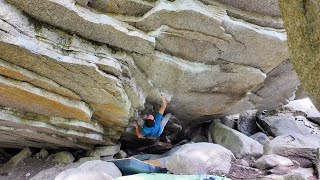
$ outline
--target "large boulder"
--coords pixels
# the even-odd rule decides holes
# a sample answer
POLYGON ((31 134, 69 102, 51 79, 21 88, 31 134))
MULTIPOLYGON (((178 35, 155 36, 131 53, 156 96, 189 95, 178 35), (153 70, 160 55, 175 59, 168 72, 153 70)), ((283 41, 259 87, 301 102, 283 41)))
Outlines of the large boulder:
POLYGON ((316 158, 316 154, 317 150, 320 146, 320 136, 318 135, 308 135, 294 134, 290 134, 292 135, 287 135, 279 136, 266 143, 264 146, 264 154, 275 154, 287 157, 288 156, 294 156, 303 157, 311 160, 315 160, 316 158))
POLYGON ((221 146, 217 144, 207 143, 194 143, 192 144, 186 144, 173 150, 167 155, 171 154, 166 159, 165 163, 165 167, 171 172, 175 174, 190 174, 188 175, 195 174, 227 174, 231 167, 231 162, 235 159, 232 152, 221 146))
POLYGON ((255 156, 260 157, 263 153, 263 147, 260 143, 249 137, 241 133, 240 132, 230 128, 214 120, 210 126, 210 131, 212 138, 215 143, 219 144, 233 152, 236 157, 238 158, 242 158, 248 156, 255 156))

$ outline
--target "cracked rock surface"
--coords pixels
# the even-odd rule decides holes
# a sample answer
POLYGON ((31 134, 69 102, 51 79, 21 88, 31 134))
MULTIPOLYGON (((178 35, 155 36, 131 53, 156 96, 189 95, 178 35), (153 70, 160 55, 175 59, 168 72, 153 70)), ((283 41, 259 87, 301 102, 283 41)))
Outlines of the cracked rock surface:
POLYGON ((184 0, 168 1, 144 0, 84 0, 0 0, 0 142, 7 147, 19 147, 23 146, 59 148, 64 147, 91 149, 97 145, 116 145, 122 133, 134 136, 134 132, 129 128, 131 120, 139 118, 144 111, 147 104, 152 104, 156 110, 160 100, 160 94, 164 94, 169 102, 168 111, 172 112, 182 126, 189 124, 197 124, 214 116, 228 115, 255 108, 260 109, 277 108, 290 100, 299 85, 299 81, 292 67, 286 43, 286 33, 283 27, 277 4, 272 1, 259 2, 253 0, 249 7, 235 1, 184 0), (260 9, 264 5, 269 8, 260 9), (276 92, 276 96, 270 96, 276 92))

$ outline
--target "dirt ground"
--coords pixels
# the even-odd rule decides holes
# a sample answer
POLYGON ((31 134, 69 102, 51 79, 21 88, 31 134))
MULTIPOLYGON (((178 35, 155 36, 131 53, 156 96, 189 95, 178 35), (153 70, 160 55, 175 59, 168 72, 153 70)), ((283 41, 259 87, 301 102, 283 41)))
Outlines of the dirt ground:
POLYGON ((55 166, 55 163, 52 162, 52 158, 40 159, 29 157, 22 161, 7 175, 0 175, 0 180, 28 180, 39 172, 45 169, 51 168, 51 167, 55 166))

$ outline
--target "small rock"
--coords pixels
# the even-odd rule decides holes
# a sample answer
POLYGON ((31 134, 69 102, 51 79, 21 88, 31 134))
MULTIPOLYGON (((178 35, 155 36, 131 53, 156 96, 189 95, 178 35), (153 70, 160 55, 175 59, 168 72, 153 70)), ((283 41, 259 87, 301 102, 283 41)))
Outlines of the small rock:
POLYGON ((254 166, 260 169, 269 169, 274 167, 283 166, 290 166, 294 165, 292 161, 289 159, 285 157, 284 157, 277 155, 272 154, 268 155, 265 155, 258 159, 254 164, 254 166))
POLYGON ((28 173, 24 176, 28 177, 32 174, 30 173, 28 173))
POLYGON ((59 152, 54 155, 54 157, 53 161, 59 164, 68 164, 72 163, 75 159, 73 155, 70 152, 64 151, 60 152, 59 152))
POLYGON ((92 157, 97 156, 108 156, 112 155, 112 156, 119 152, 120 150, 120 145, 117 145, 113 146, 104 146, 96 147, 95 150, 91 151, 89 151, 88 150, 87 155, 92 157))
POLYGON ((113 157, 116 159, 122 159, 127 157, 127 153, 125 151, 121 150, 113 157))
POLYGON ((41 151, 35 154, 35 156, 36 158, 41 159, 46 158, 49 154, 49 152, 47 150, 43 149, 41 149, 41 151))

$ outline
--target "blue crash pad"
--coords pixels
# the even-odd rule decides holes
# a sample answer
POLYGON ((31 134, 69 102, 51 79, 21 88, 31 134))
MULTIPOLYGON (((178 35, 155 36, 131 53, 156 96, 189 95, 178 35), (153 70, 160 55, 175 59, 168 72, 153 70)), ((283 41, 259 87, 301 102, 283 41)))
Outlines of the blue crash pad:
POLYGON ((124 176, 116 178, 115 180, 231 180, 231 179, 224 177, 215 176, 211 175, 183 175, 165 174, 161 174, 153 173, 149 174, 143 173, 144 174, 139 174, 127 176, 124 176))
POLYGON ((109 162, 113 162, 119 169, 124 176, 127 175, 131 175, 141 173, 166 173, 167 171, 167 169, 165 168, 161 168, 161 167, 146 163, 137 159, 131 158, 124 158, 126 159, 121 159, 109 161, 109 162))

